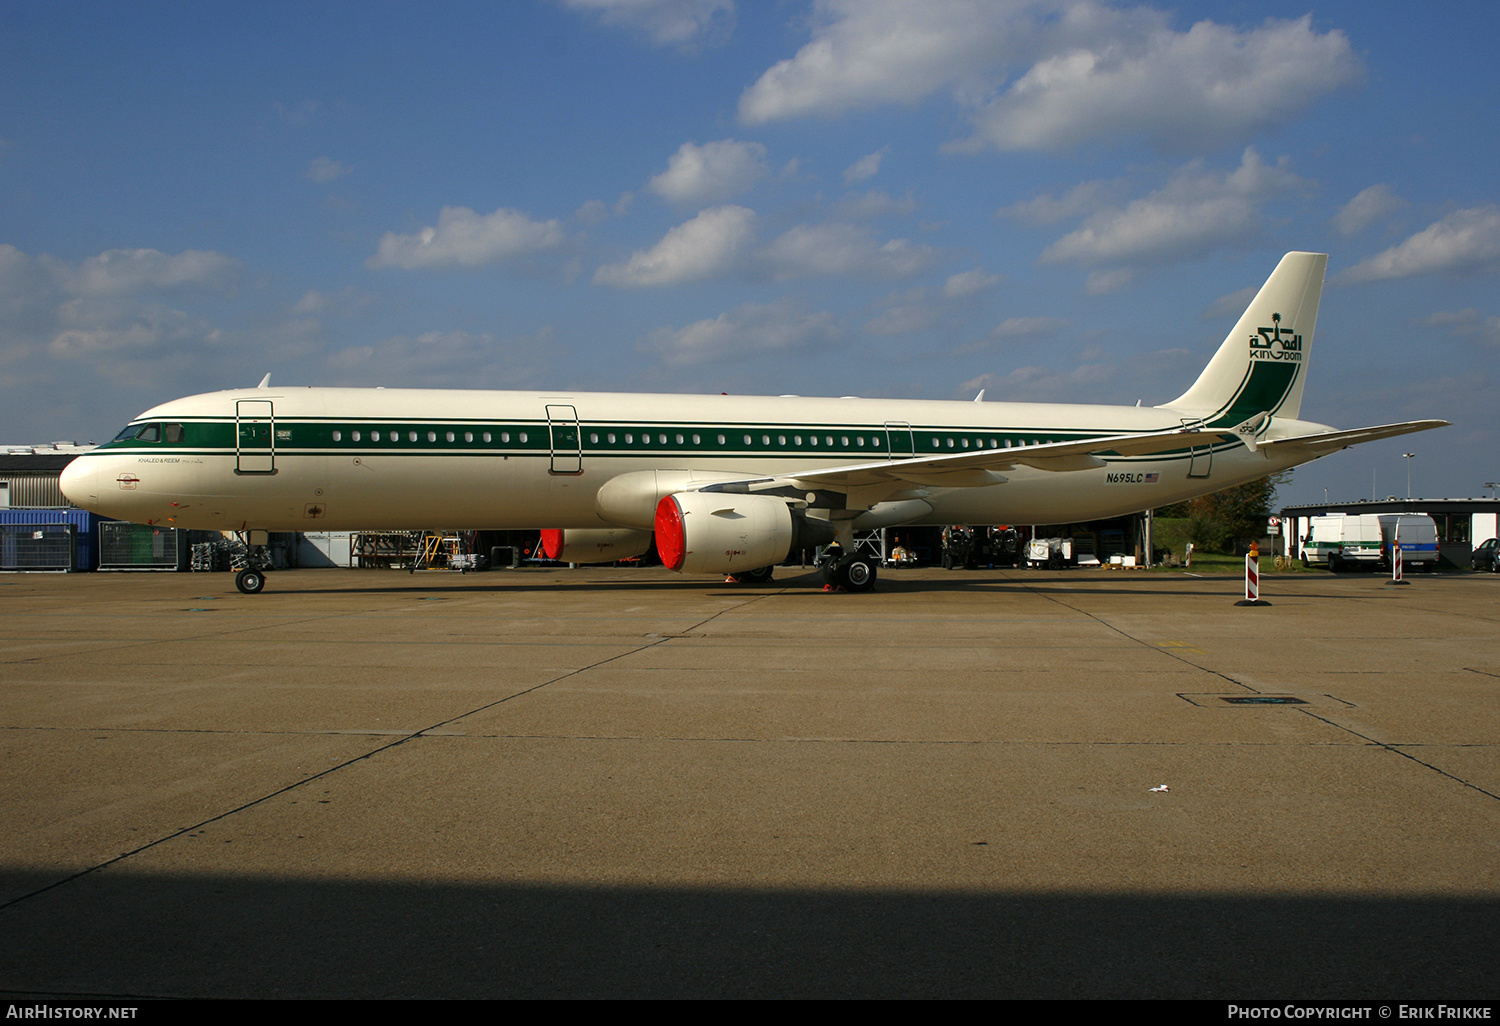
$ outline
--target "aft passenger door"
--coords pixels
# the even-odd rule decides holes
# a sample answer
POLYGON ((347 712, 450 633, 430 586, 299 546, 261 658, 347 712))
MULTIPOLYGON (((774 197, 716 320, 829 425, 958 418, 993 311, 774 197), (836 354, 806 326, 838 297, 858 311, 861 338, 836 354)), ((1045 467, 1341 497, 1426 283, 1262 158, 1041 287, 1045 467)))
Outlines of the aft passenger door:
POLYGON ((546 409, 549 426, 551 457, 550 471, 554 474, 565 474, 574 475, 582 473, 581 456, 581 433, 575 407, 568 405, 549 405, 546 409))
POLYGON ((241 400, 236 402, 237 442, 237 473, 273 473, 275 469, 274 440, 274 414, 272 401, 267 400, 241 400))

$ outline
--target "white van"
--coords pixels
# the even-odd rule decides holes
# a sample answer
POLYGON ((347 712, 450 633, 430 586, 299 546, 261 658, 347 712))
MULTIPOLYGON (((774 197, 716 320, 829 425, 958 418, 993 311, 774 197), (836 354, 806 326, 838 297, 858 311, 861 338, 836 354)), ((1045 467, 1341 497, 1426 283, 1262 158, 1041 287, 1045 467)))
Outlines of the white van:
POLYGON ((1436 523, 1430 516, 1398 514, 1350 514, 1334 513, 1311 518, 1309 532, 1303 541, 1302 556, 1304 565, 1325 565, 1331 570, 1353 569, 1362 566, 1373 568, 1389 568, 1391 563, 1391 545, 1399 539, 1402 549, 1403 566, 1415 569, 1432 570, 1438 559, 1436 523))

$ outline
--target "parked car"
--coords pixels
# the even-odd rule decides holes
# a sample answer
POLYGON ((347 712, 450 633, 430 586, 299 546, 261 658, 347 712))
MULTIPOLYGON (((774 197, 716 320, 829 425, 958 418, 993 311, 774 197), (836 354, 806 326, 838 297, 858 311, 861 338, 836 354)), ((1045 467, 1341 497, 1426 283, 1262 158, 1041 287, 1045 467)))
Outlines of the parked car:
POLYGON ((1500 572, 1500 543, 1495 537, 1487 540, 1473 550, 1471 558, 1471 567, 1475 570, 1482 570, 1494 572, 1500 572))

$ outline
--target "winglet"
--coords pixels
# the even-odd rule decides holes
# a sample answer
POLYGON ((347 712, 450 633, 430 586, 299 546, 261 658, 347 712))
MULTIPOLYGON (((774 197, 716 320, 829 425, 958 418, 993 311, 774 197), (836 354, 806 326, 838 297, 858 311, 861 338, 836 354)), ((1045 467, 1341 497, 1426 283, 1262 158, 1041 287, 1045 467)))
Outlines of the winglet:
POLYGON ((269 371, 256 387, 259 388, 265 388, 269 387, 271 375, 269 371))

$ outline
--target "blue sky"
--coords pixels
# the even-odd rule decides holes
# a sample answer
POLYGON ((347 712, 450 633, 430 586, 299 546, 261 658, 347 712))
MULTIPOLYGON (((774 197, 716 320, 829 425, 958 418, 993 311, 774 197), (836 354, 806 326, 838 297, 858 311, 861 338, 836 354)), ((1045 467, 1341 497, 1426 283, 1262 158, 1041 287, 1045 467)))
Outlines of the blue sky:
POLYGON ((0 442, 107 438, 141 409, 181 395, 272 380, 287 384, 815 394, 1094 402, 1165 403, 1185 389, 1283 252, 1297 248, 1332 254, 1303 415, 1342 427, 1439 416, 1454 427, 1350 450, 1297 471, 1284 501, 1405 495, 1408 450, 1414 495, 1472 495, 1500 476, 1496 363, 1500 350, 1497 76, 1490 53, 1500 20, 1493 5, 1194 3, 1169 6, 1094 2, 584 0, 490 3, 0 3, 0 442))

